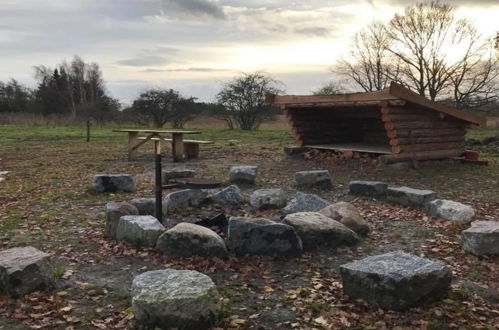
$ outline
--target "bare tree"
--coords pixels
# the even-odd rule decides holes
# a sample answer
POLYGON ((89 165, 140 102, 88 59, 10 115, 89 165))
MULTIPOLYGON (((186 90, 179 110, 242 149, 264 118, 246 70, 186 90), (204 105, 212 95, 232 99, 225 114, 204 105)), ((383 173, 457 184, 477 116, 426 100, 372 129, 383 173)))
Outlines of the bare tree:
MULTIPOLYGON (((467 19, 457 19, 455 15, 456 7, 437 1, 430 1, 417 3, 406 8, 403 14, 396 14, 389 23, 387 27, 387 32, 391 40, 389 51, 401 62, 400 81, 420 94, 434 100, 438 97, 444 97, 452 94, 452 90, 459 90, 463 83, 468 82, 471 74, 480 74, 482 81, 490 81, 492 71, 488 70, 494 66, 487 65, 483 66, 479 64, 490 47, 482 38, 473 25, 467 19), (477 71, 480 67, 485 70, 477 71)), ((465 90, 478 92, 475 81, 465 90)))
POLYGON ((278 82, 264 72, 258 71, 250 74, 245 73, 226 84, 217 95, 217 102, 224 107, 226 114, 232 118, 233 122, 237 123, 238 127, 244 130, 250 130, 258 127, 264 119, 270 117, 273 113, 274 107, 265 101, 265 97, 266 93, 270 93, 277 94, 281 90, 277 87, 278 82))
POLYGON ((399 71, 399 67, 397 59, 393 57, 389 51, 391 40, 384 26, 381 22, 374 21, 354 36, 350 53, 348 58, 342 58, 335 67, 333 71, 349 78, 357 85, 365 91, 369 92, 383 89, 389 86, 390 81, 394 80, 398 80, 399 71))
POLYGON ((342 83, 337 81, 332 80, 321 87, 311 92, 315 95, 334 95, 344 93, 346 92, 346 90, 342 83))

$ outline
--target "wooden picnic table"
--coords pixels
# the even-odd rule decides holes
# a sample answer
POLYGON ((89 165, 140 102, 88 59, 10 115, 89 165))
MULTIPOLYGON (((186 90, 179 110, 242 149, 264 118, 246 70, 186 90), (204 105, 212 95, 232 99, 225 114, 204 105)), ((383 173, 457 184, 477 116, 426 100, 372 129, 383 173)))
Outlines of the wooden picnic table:
POLYGON ((182 160, 184 155, 184 134, 200 134, 200 131, 174 130, 162 130, 140 129, 117 129, 112 132, 124 132, 128 133, 128 159, 131 160, 135 158, 137 149, 151 139, 155 144, 155 153, 160 154, 160 140, 169 143, 168 139, 162 136, 162 134, 171 134, 172 151, 173 161, 177 162, 182 160), (145 139, 139 140, 139 134, 144 134, 146 135, 145 139))

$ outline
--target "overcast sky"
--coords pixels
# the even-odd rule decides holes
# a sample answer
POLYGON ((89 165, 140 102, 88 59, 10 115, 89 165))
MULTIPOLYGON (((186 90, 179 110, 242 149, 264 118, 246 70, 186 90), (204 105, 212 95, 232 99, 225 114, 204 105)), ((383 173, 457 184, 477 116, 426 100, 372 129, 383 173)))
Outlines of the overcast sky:
MULTIPOLYGON (((222 83, 241 72, 264 70, 284 83, 287 94, 307 94, 332 78, 329 69, 336 59, 348 50, 349 38, 372 19, 387 20, 411 1, 399 0, 202 0, 0 0, 0 81, 13 77, 30 86, 35 86, 32 66, 41 64, 52 67, 78 53, 85 61, 99 63, 111 95, 125 102, 130 102, 144 89, 150 87, 175 88, 187 96, 191 95, 206 101, 212 100, 222 83)), ((499 28, 499 0, 452 0, 451 3, 460 7, 459 15, 469 17, 484 34, 493 35, 499 28)))

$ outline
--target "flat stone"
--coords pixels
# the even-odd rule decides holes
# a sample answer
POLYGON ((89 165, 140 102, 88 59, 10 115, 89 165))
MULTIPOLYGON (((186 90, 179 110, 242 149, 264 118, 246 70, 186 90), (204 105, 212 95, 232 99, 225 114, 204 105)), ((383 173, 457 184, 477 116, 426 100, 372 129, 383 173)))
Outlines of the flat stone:
POLYGON ((136 215, 134 216, 122 216, 119 221, 116 231, 116 238, 129 244, 144 247, 154 247, 159 236, 164 232, 165 228, 156 218, 147 215, 145 216, 136 215))
POLYGON ((381 169, 401 170, 406 170, 411 168, 411 164, 408 162, 396 162, 398 163, 393 163, 389 164, 379 163, 377 167, 381 169))
POLYGON ((339 266, 342 279, 344 293, 355 299, 362 299, 371 304, 375 304, 384 309, 401 310, 431 302, 438 301, 447 295, 452 279, 452 271, 447 265, 400 251, 397 251, 374 256, 339 266))
POLYGON ((209 229, 199 225, 184 222, 178 224, 174 227, 168 230, 159 236, 156 246, 156 250, 169 255, 180 257, 190 257, 194 256, 226 258, 228 255, 224 240, 216 233, 209 229))
POLYGON ((475 213, 473 208, 471 206, 449 200, 438 199, 431 201, 424 206, 428 215, 445 219, 457 222, 462 222, 467 223, 471 221, 475 213))
POLYGON ((14 297, 18 297, 39 290, 43 290, 52 288, 54 283, 52 272, 52 268, 50 259, 51 255, 43 252, 33 247, 30 246, 26 247, 18 247, 0 251, 0 291, 14 297))
POLYGON ((229 176, 230 182, 235 183, 242 183, 253 184, 256 179, 258 166, 233 166, 230 170, 229 176))
POLYGON ((336 247, 344 245, 349 246, 357 244, 360 240, 356 233, 341 223, 335 220, 325 216, 317 212, 300 212, 286 215, 282 222, 294 227, 302 241, 304 250, 311 250, 315 249, 319 246, 325 246, 336 247))
POLYGON ((286 204, 286 196, 283 190, 279 188, 273 189, 261 189, 255 190, 252 194, 250 198, 250 204, 253 208, 257 210, 276 209, 283 208, 286 204))
POLYGON ((396 203, 407 206, 423 206, 427 203, 435 199, 436 199, 437 195, 434 191, 417 189, 412 188, 403 186, 404 187, 388 187, 386 192, 387 200, 396 203))
POLYGON ((228 238, 228 245, 229 249, 239 256, 250 255, 268 255, 291 256, 298 256, 302 254, 303 250, 302 242, 300 238, 293 227, 262 218, 231 217, 229 221, 228 238))
POLYGON ((132 176, 128 174, 99 174, 94 176, 92 186, 94 190, 101 193, 106 192, 131 192, 135 190, 135 182, 132 176))
POLYGON ((261 218, 231 217, 229 221, 228 234, 228 248, 237 255, 269 255, 292 256, 300 256, 303 250, 302 242, 294 228, 288 225, 261 218))
POLYGON ((130 203, 124 202, 116 202, 112 201, 107 203, 105 207, 106 217, 106 221, 105 234, 107 237, 116 238, 116 229, 118 225, 119 220, 122 216, 129 215, 139 215, 139 211, 135 206, 130 203))
POLYGON ((169 180, 181 178, 187 178, 194 177, 196 173, 196 171, 194 170, 181 167, 176 167, 172 168, 167 168, 162 170, 161 175, 162 173, 162 178, 163 184, 166 184, 169 180))
POLYGON ((195 207, 201 205, 205 201, 208 196, 208 192, 204 190, 194 189, 186 189, 170 193, 166 196, 163 201, 163 214, 169 214, 173 213, 176 209, 190 207, 195 207))
POLYGON ((377 181, 351 181, 349 184, 349 194, 356 196, 365 196, 378 198, 385 197, 388 186, 386 183, 377 181))
POLYGON ((139 213, 139 215, 148 215, 155 216, 155 198, 135 198, 131 200, 130 199, 130 204, 134 205, 137 209, 139 213))
POLYGON ((240 189, 236 185, 232 185, 218 191, 215 193, 209 196, 209 200, 215 204, 226 205, 241 205, 244 201, 244 197, 241 193, 240 189))
POLYGON ((212 280, 207 276, 196 271, 184 270, 165 269, 142 273, 133 279, 131 292, 132 298, 132 307, 135 319, 139 326, 143 328, 176 328, 190 330, 206 329, 216 326, 221 310, 220 297, 212 280))
POLYGON ((461 237, 461 243, 464 250, 473 254, 481 256, 484 255, 499 255, 499 221, 475 221, 471 223, 471 227, 463 231, 461 237))
POLYGON ((329 202, 316 195, 312 194, 306 194, 298 192, 294 198, 282 209, 283 214, 290 214, 300 212, 305 212, 309 211, 311 212, 315 212, 319 211, 329 205, 329 202))
POLYGON ((314 187, 319 188, 328 189, 332 187, 330 174, 328 170, 313 170, 309 171, 300 171, 295 173, 295 181, 298 187, 314 187))
POLYGON ((364 220, 357 208, 353 205, 347 202, 337 202, 326 207, 318 212, 328 217, 338 221, 352 230, 361 235, 367 235, 370 230, 368 223, 364 220))

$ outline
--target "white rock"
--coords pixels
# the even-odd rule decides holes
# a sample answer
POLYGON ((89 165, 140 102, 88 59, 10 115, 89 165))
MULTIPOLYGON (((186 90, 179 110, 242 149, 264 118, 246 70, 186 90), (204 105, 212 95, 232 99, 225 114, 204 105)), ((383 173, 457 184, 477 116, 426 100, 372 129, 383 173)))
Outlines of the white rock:
POLYGON ((149 247, 154 247, 158 238, 165 230, 164 226, 155 218, 151 216, 122 216, 119 221, 116 233, 116 238, 120 240, 136 246, 149 247))
POLYGON ((467 223, 471 221, 475 213, 473 208, 471 206, 450 200, 436 199, 426 204, 425 208, 428 215, 441 218, 448 220, 467 223))
POLYGON ((230 170, 229 176, 230 182, 237 183, 244 183, 253 184, 256 179, 258 166, 233 166, 230 170))
POLYGON ((286 205, 286 196, 283 190, 279 188, 274 189, 260 189, 253 192, 250 198, 250 204, 254 209, 259 210, 272 209, 281 208, 286 205))
POLYGON ((145 328, 160 328, 199 329, 207 329, 216 325, 221 310, 220 297, 212 280, 207 276, 195 271, 166 269, 142 273, 134 278, 131 291, 132 299, 132 307, 135 318, 139 326, 145 328))
POLYGON ((177 209, 181 208, 198 206, 204 202, 208 196, 208 192, 204 190, 196 189, 186 189, 170 193, 166 196, 163 201, 163 214, 170 214, 177 209))

